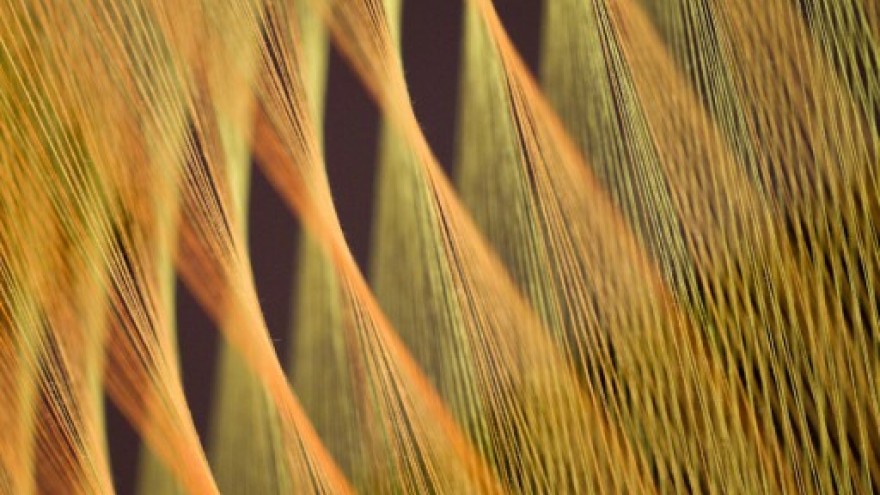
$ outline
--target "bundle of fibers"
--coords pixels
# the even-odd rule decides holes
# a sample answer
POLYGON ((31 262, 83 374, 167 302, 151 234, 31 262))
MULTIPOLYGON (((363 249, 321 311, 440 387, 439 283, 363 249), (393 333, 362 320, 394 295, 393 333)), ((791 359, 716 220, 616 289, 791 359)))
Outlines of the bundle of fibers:
POLYGON ((111 494, 120 489, 107 410, 118 410, 139 436, 138 493, 242 494, 323 493, 872 493, 880 490, 880 6, 875 0, 544 0, 538 74, 523 61, 490 0, 463 0, 457 108, 455 163, 443 168, 421 127, 407 87, 401 11, 411 7, 401 0, 0 0, 0 494, 111 494), (335 206, 347 192, 329 179, 324 121, 329 47, 340 51, 380 111, 379 154, 345 166, 377 169, 369 263, 358 263, 335 206), (264 175, 299 227, 287 348, 277 348, 264 317, 248 246, 251 180, 264 175), (180 370, 192 357, 178 343, 178 332, 204 332, 177 322, 178 278, 220 333, 208 428, 196 428, 180 370))

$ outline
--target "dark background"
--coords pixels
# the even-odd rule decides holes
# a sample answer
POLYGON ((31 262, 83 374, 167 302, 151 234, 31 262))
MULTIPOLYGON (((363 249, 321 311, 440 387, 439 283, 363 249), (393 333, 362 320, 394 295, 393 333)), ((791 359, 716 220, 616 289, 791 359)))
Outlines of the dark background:
MULTIPOLYGON (((341 55, 332 47, 329 61, 325 124, 326 161, 337 210, 348 242, 362 271, 366 266, 369 254, 370 235, 379 114, 376 107, 341 55)), ((455 134, 462 12, 462 0, 405 0, 403 6, 403 53, 406 76, 416 113, 427 139, 444 168, 451 173, 455 158, 455 134)), ((253 175, 249 215, 251 261, 264 314, 282 363, 286 363, 289 344, 290 303, 298 232, 297 222, 256 167, 253 175)), ((219 334, 182 284, 178 283, 177 317, 184 389, 197 428, 204 445, 207 437, 219 334)), ((495 0, 496 8, 509 34, 534 73, 540 45, 541 0, 495 0)), ((108 432, 113 473, 118 494, 134 493, 140 447, 140 439, 108 399, 108 432)))

